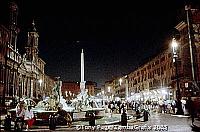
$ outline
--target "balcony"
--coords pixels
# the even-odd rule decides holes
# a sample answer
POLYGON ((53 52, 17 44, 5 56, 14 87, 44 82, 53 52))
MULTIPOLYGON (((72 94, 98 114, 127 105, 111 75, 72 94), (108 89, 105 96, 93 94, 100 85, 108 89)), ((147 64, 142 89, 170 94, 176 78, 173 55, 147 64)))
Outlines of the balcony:
MULTIPOLYGON (((183 75, 185 74, 182 73, 180 74, 178 74, 178 79, 181 79, 179 78, 184 79, 189 79, 191 78, 183 75)), ((176 80, 176 76, 174 74, 172 77, 171 75, 171 80, 176 80)))

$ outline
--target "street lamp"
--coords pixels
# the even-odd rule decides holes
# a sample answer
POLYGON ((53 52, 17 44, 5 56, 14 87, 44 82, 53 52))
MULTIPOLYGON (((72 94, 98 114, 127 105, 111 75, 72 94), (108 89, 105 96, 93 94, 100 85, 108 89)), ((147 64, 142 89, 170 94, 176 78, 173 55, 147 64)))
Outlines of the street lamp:
POLYGON ((42 81, 43 83, 42 79, 40 79, 38 80, 39 84, 39 92, 40 96, 42 96, 41 94, 42 88, 41 90, 42 86, 42 81))
POLYGON ((66 100, 68 97, 68 91, 65 91, 66 100))
POLYGON ((107 98, 110 98, 111 100, 111 87, 109 85, 107 90, 108 94, 107 92, 107 98))
POLYGON ((182 107, 181 98, 181 96, 179 84, 178 69, 178 65, 177 61, 178 55, 177 51, 178 49, 178 43, 177 43, 175 38, 173 38, 172 41, 171 45, 172 45, 173 58, 173 62, 175 65, 176 82, 177 86, 177 91, 176 95, 177 103, 176 102, 177 109, 177 113, 175 114, 182 115, 184 114, 182 107))
POLYGON ((43 79, 39 79, 39 81, 38 81, 40 85, 41 88, 41 86, 43 81, 41 80, 43 79))
POLYGON ((119 81, 121 87, 122 81, 121 77, 119 80, 119 81))
POLYGON ((104 89, 102 92, 103 96, 104 94, 104 89))
POLYGON ((111 87, 109 85, 108 88, 108 92, 110 92, 111 87))
POLYGON ((102 97, 103 101, 102 104, 103 102, 103 107, 105 107, 105 103, 104 98, 105 94, 104 96, 104 89, 102 92, 102 97))

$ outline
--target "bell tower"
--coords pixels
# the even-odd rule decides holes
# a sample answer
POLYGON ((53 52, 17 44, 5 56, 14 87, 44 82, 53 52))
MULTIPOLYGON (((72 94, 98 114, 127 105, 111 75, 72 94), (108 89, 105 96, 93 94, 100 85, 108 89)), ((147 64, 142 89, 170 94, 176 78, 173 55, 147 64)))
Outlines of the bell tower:
POLYGON ((35 23, 33 19, 32 26, 31 32, 30 30, 28 33, 28 40, 27 44, 25 48, 27 57, 26 57, 28 61, 36 62, 38 57, 38 40, 39 36, 37 32, 35 27, 35 23))
POLYGON ((9 6, 10 12, 10 22, 9 26, 10 32, 10 45, 14 48, 12 49, 16 50, 17 34, 18 36, 19 30, 17 27, 17 21, 18 11, 18 7, 16 3, 15 2, 11 2, 9 6))

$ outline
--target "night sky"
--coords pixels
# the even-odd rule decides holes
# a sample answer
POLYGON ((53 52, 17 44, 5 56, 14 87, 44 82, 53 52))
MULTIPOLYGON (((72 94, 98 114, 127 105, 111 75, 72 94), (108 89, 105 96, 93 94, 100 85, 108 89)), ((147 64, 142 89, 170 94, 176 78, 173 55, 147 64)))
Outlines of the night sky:
MULTIPOLYGON (((51 76, 60 76, 62 81, 80 81, 80 58, 81 48, 83 48, 85 53, 85 80, 97 82, 100 87, 105 81, 110 80, 114 77, 124 75, 129 73, 139 66, 147 61, 160 52, 168 47, 173 28, 178 24, 179 20, 184 19, 183 13, 181 13, 181 9, 184 9, 184 0, 163 0, 139 1, 141 2, 132 1, 132 3, 119 2, 113 1, 112 3, 95 1, 96 2, 85 3, 78 1, 73 3, 65 1, 40 2, 43 0, 18 0, 17 3, 19 7, 18 25, 21 31, 18 38, 18 43, 17 43, 21 53, 25 52, 23 48, 27 40, 27 33, 30 29, 32 21, 34 18, 37 30, 40 36, 39 41, 39 55, 46 63, 45 72, 51 76)), ((1 8, 1 18, 8 20, 9 15, 6 10, 7 2, 1 0, 1 6, 4 4, 3 8, 1 8)), ((199 4, 197 0, 195 0, 195 5, 199 4)), ((2 22, 6 22, 3 19, 2 22)))

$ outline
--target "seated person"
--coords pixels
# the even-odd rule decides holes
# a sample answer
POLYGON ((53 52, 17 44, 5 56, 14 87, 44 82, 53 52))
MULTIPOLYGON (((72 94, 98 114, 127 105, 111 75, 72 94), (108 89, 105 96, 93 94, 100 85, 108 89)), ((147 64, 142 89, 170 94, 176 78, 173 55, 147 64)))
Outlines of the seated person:
POLYGON ((14 129, 16 130, 17 128, 18 126, 19 128, 18 123, 21 122, 21 130, 23 128, 24 120, 25 111, 24 104, 25 106, 24 102, 20 102, 16 107, 16 117, 14 129))
POLYGON ((62 124, 66 124, 67 122, 66 115, 67 117, 67 112, 60 107, 58 107, 57 117, 58 116, 57 118, 58 122, 62 124))
POLYGON ((31 106, 28 106, 28 108, 25 112, 25 115, 24 120, 25 120, 27 125, 26 127, 27 131, 33 124, 35 120, 34 117, 33 111, 31 110, 31 106))

